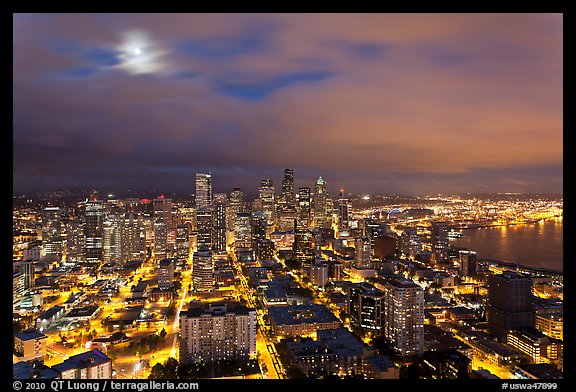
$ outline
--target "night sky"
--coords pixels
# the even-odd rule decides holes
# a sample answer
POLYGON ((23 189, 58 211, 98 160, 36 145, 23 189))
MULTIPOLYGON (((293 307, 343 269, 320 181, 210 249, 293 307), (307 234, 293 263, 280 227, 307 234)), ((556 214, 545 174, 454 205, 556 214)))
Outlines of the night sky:
POLYGON ((279 193, 284 168, 294 168, 295 186, 312 186, 317 176, 323 176, 332 195, 343 187, 347 192, 423 194, 463 192, 563 192, 563 20, 561 14, 414 14, 14 14, 13 21, 13 184, 15 192, 75 186, 111 189, 149 189, 193 193, 195 172, 211 172, 215 192, 230 192, 234 186, 254 193, 262 178, 271 178, 279 193))

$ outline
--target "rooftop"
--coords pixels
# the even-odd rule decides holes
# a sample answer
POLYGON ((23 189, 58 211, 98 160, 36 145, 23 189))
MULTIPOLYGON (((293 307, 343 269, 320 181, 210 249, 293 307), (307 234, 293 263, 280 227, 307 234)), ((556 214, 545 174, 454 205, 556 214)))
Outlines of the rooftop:
POLYGON ((61 372, 72 369, 80 369, 95 366, 111 361, 109 357, 97 349, 93 349, 93 350, 72 356, 67 359, 63 362, 52 367, 55 371, 56 370, 61 373, 61 372))
POLYGON ((287 324, 291 325, 296 324, 317 323, 334 322, 339 322, 339 320, 326 306, 319 304, 306 304, 302 305, 295 305, 272 307, 269 308, 269 315, 273 323, 277 325, 287 324))
POLYGON ((41 333, 34 329, 28 329, 16 334, 15 337, 23 341, 27 341, 29 340, 47 338, 47 336, 41 333))

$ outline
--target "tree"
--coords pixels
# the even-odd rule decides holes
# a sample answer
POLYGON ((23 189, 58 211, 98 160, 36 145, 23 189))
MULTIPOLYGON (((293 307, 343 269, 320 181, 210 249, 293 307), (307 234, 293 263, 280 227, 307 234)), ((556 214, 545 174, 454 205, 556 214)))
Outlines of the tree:
POLYGON ((167 335, 167 333, 165 329, 166 328, 163 328, 160 333, 160 336, 162 340, 166 340, 165 339, 167 335))

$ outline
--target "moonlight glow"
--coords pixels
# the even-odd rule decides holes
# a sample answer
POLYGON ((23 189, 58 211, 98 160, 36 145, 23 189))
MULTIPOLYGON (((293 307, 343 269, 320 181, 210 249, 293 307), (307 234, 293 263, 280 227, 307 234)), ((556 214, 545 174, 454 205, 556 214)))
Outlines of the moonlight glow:
POLYGON ((165 53, 158 44, 152 41, 148 34, 140 31, 133 31, 124 34, 122 42, 116 49, 119 53, 118 57, 121 62, 117 67, 124 70, 129 73, 136 74, 157 73, 165 70, 165 65, 160 59, 165 53))

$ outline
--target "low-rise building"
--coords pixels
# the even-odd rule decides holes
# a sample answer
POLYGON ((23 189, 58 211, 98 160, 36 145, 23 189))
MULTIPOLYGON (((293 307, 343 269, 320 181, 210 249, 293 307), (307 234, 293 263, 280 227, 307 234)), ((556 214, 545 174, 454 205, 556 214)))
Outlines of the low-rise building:
POLYGON ((72 356, 61 363, 51 367, 60 373, 62 379, 112 379, 112 359, 97 349, 93 349, 93 350, 72 356))
POLYGON ((46 346, 47 336, 34 329, 28 329, 16 334, 14 340, 14 353, 18 361, 27 361, 38 360, 43 361, 46 353, 46 346))
POLYGON ((507 344, 512 347, 528 355, 534 363, 544 363, 549 361, 547 360, 557 360, 559 352, 562 348, 562 342, 557 340, 552 339, 534 328, 524 328, 510 331, 507 336, 507 344))
POLYGON ((294 305, 271 307, 268 309, 272 327, 275 336, 303 336, 311 334, 319 330, 339 328, 341 325, 340 320, 327 308, 323 305, 319 304, 305 304, 303 305, 294 305))
POLYGON ((49 309, 44 312, 40 314, 36 321, 36 329, 41 332, 45 330, 50 327, 53 323, 63 317, 65 311, 65 307, 56 305, 49 309))

